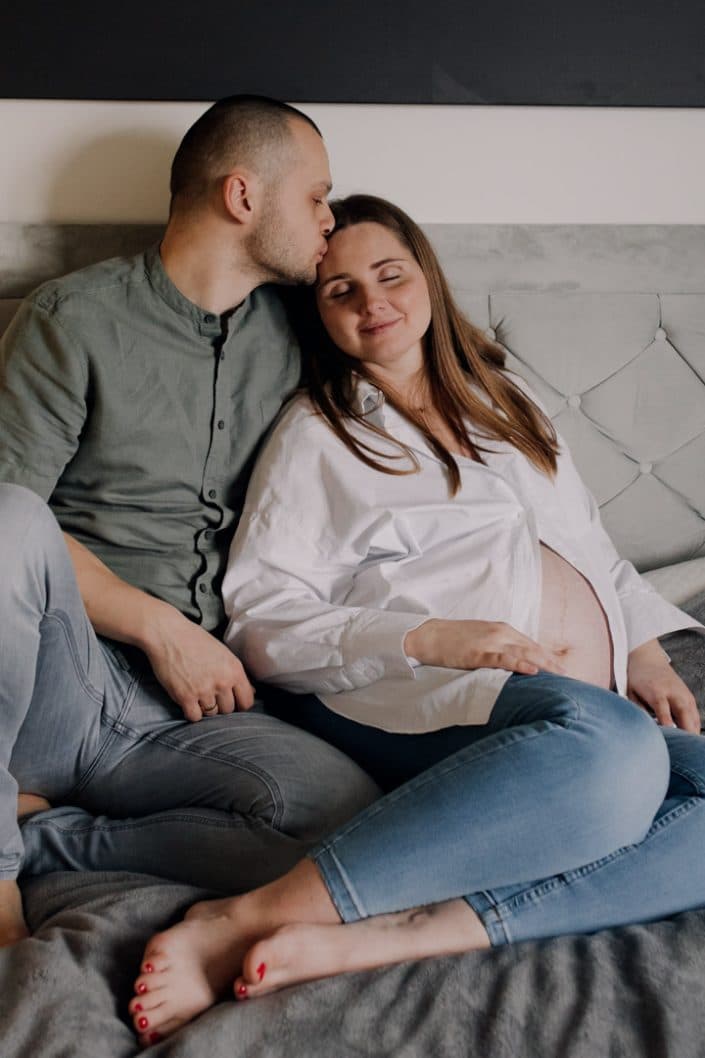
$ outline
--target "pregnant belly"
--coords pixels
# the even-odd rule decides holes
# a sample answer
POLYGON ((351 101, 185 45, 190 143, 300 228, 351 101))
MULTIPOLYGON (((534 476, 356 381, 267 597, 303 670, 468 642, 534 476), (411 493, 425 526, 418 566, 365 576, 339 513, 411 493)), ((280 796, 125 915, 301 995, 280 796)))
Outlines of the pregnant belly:
POLYGON ((544 646, 556 652, 568 676, 608 688, 613 684, 612 642, 605 614, 589 582, 569 563, 542 543, 541 548, 542 570, 542 599, 538 640, 544 646))

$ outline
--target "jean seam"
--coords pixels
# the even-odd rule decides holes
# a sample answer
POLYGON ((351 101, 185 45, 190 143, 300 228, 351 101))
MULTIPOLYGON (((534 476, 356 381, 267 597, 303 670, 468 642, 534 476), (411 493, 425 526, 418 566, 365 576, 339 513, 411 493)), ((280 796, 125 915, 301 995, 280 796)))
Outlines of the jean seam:
MULTIPOLYGON (((157 817, 161 827, 164 823, 175 824, 202 822, 215 829, 231 829, 233 820, 240 826, 246 826, 244 815, 230 817, 226 820, 215 820, 208 816, 201 815, 198 811, 188 812, 173 810, 166 810, 149 816, 133 817, 129 820, 112 820, 106 825, 98 824, 93 817, 90 822, 72 825, 63 824, 59 821, 51 820, 51 829, 64 834, 99 833, 114 833, 120 831, 129 831, 154 824, 157 817)), ((45 828, 47 821, 40 818, 32 818, 22 825, 22 830, 33 827, 45 828)), ((44 813, 37 813, 38 817, 44 813)))
MULTIPOLYGON (((114 720, 103 716, 102 723, 109 729, 96 754, 66 796, 65 800, 70 800, 72 796, 81 792, 93 777, 102 760, 120 733, 120 719, 114 720)), ((126 691, 120 716, 123 716, 131 704, 135 694, 138 681, 137 676, 133 673, 133 677, 126 691)))
MULTIPOLYGON (((698 797, 705 797, 705 787, 703 784, 702 775, 681 764, 676 763, 671 765, 671 772, 675 774, 689 782, 697 792, 698 797)), ((704 736, 695 736, 699 738, 704 736)))
POLYGON ((490 891, 482 891, 482 894, 473 894, 463 897, 465 901, 480 919, 488 935, 491 945, 495 947, 512 942, 505 928, 505 921, 499 911, 499 906, 490 891), (480 896, 486 899, 475 899, 480 896))
POLYGON ((79 661, 79 657, 70 622, 65 612, 58 609, 46 610, 44 619, 58 623, 64 635, 75 673, 84 691, 98 704, 102 706, 103 702, 103 696, 87 677, 79 661))
MULTIPOLYGON (((272 819, 266 822, 268 826, 278 830, 284 811, 284 800, 280 789, 266 773, 253 765, 237 761, 226 755, 222 756, 216 752, 202 752, 194 748, 173 742, 167 734, 151 733, 140 735, 120 721, 111 721, 114 735, 122 737, 136 744, 146 742, 161 745, 173 752, 180 753, 203 760, 216 761, 220 764, 233 768, 237 772, 243 772, 259 780, 267 790, 273 806, 272 819)), ((113 740, 107 738, 100 755, 113 740)), ((96 758, 95 764, 100 759, 96 758)))
MULTIPOLYGON (((521 907, 513 907, 511 905, 538 904, 546 897, 551 895, 556 889, 569 888, 574 880, 590 877, 633 850, 636 846, 630 843, 591 864, 563 873, 514 895, 505 903, 498 903, 492 898, 492 909, 507 938, 511 943, 512 937, 506 924, 521 911, 521 907)), ((645 844, 664 828, 692 809, 704 803, 702 797, 694 796, 680 804, 655 822, 641 844, 645 844)))

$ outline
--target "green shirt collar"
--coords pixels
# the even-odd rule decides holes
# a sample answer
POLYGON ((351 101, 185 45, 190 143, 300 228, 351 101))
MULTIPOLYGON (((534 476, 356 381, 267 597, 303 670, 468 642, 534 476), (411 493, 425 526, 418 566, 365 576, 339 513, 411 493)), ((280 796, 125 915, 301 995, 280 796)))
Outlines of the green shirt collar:
MULTIPOLYGON (((220 316, 202 308, 185 297, 172 282, 165 270, 159 253, 159 244, 155 244, 145 252, 145 263, 147 276, 153 289, 174 311, 190 320, 199 334, 210 337, 214 337, 222 333, 222 325, 220 316)), ((249 302, 249 295, 234 311, 231 316, 239 315, 249 302)))

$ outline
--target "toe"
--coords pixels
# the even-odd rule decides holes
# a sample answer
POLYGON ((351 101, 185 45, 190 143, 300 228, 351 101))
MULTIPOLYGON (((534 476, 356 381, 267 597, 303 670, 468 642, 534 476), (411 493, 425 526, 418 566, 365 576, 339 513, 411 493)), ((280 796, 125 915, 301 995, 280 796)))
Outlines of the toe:
POLYGON ((164 997, 162 993, 158 992, 154 992, 134 997, 128 1005, 128 1010, 131 1015, 140 1014, 152 1010, 161 1005, 164 1001, 164 997))
POLYGON ((143 1047, 148 1047, 154 1045, 175 1032, 184 1025, 184 1021, 176 1018, 171 1018, 164 1022, 155 1028, 151 1026, 138 1036, 139 1042, 143 1047))
POLYGON ((145 956, 140 968, 143 973, 148 974, 164 972, 170 965, 170 960, 164 951, 158 950, 148 950, 145 952, 145 956))

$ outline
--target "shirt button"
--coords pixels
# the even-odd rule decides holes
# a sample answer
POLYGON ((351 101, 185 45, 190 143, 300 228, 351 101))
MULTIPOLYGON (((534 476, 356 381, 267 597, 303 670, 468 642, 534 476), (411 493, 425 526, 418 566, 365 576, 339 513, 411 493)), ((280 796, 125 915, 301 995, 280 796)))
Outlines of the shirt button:
POLYGON ((220 356, 221 361, 225 359, 225 352, 223 351, 221 351, 220 356))
POLYGON ((648 474, 652 472, 653 466, 652 462, 644 462, 639 464, 639 470, 641 474, 648 474))
POLYGON ((204 535, 206 540, 210 540, 209 541, 213 539, 215 535, 215 531, 210 529, 205 531, 204 535))
POLYGON ((495 341, 497 336, 494 328, 488 327, 485 331, 485 336, 491 341, 495 341))
POLYGON ((580 395, 575 394, 568 397, 568 404, 571 408, 578 409, 581 405, 581 399, 580 395))
POLYGON ((216 499, 217 493, 215 489, 210 489, 208 493, 208 497, 212 499, 216 499))
POLYGON ((217 426, 218 430, 223 430, 225 426, 225 422, 222 419, 218 421, 217 426))
POLYGON ((216 318, 214 314, 208 313, 204 315, 204 321, 207 323, 214 323, 216 318))
POLYGON ((199 586, 199 590, 202 594, 206 594, 208 592, 208 588, 206 584, 200 582, 199 586))
POLYGON ((659 327, 655 333, 655 340, 660 341, 665 341, 667 338, 667 333, 663 327, 659 327))

